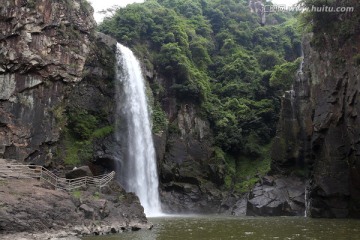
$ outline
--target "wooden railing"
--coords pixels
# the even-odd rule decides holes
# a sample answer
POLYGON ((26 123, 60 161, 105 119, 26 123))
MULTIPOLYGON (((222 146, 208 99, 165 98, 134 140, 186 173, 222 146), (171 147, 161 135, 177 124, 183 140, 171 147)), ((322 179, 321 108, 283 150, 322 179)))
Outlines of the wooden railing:
POLYGON ((82 187, 93 186, 101 188, 107 185, 115 177, 115 173, 113 170, 111 173, 93 177, 89 177, 87 176, 74 179, 68 179, 59 177, 45 168, 41 166, 31 165, 26 165, 4 164, 0 164, 0 177, 7 178, 36 178, 50 185, 56 189, 60 189, 70 191, 82 187))

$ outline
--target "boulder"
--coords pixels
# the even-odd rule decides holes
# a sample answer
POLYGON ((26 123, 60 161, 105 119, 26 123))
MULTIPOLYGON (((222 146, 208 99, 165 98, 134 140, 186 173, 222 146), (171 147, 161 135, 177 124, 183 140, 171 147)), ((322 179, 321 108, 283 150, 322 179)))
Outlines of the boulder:
MULTIPOLYGON (((275 179, 272 177, 266 177, 262 182, 257 184, 250 193, 246 205, 246 216, 303 216, 305 212, 305 182, 299 178, 293 177, 283 177, 275 179)), ((241 200, 236 204, 240 210, 235 212, 239 214, 243 212, 245 201, 241 200)))
POLYGON ((66 178, 69 179, 74 179, 82 177, 89 176, 89 177, 93 176, 93 175, 89 167, 87 166, 82 166, 78 168, 75 168, 71 171, 67 173, 66 174, 66 178))
POLYGON ((81 204, 83 205, 80 205, 79 209, 85 213, 85 218, 90 219, 92 219, 94 215, 94 209, 85 204, 81 204))

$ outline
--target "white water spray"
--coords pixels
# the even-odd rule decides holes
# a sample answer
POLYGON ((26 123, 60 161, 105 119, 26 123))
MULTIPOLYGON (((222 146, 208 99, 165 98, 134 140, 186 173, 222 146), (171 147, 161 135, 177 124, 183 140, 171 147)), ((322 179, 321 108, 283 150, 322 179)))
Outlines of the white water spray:
POLYGON ((142 75, 140 64, 130 49, 118 43, 117 48, 117 68, 116 77, 122 87, 121 91, 117 88, 117 105, 118 103, 117 112, 118 116, 124 116, 124 121, 118 125, 116 130, 118 137, 124 139, 124 159, 119 162, 118 171, 120 175, 120 180, 127 191, 136 193, 139 198, 147 216, 157 216, 161 215, 161 208, 158 189, 158 178, 156 160, 154 146, 152 136, 147 100, 145 92, 145 81, 142 75), (126 132, 120 131, 123 128, 125 124, 126 132))

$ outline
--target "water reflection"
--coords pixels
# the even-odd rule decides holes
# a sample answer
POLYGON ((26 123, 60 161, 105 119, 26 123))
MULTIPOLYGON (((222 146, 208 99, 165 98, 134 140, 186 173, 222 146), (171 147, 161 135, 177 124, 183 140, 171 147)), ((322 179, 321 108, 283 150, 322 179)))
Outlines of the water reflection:
POLYGON ((270 239, 284 239, 288 240, 297 239, 322 240, 360 239, 360 220, 349 220, 313 219, 296 217, 252 218, 239 218, 212 216, 204 217, 193 217, 154 218, 149 220, 155 225, 152 231, 146 231, 132 232, 109 236, 99 237, 84 238, 84 240, 122 240, 126 239, 141 240, 188 240, 193 240, 245 239, 249 240, 270 239))

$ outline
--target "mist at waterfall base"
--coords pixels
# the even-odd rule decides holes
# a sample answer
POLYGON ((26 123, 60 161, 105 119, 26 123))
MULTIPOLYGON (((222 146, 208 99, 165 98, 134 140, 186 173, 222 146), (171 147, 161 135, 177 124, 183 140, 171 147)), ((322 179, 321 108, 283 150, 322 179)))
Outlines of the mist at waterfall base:
POLYGON ((116 91, 117 111, 116 116, 122 118, 117 120, 118 123, 115 131, 116 137, 121 143, 123 151, 123 157, 117 161, 117 168, 118 178, 126 191, 135 193, 139 198, 147 217, 154 217, 162 215, 158 189, 158 178, 155 151, 152 136, 151 126, 149 118, 150 116, 148 108, 145 86, 145 81, 142 75, 140 64, 130 49, 118 43, 116 56, 117 60, 116 77, 118 82, 116 91))

